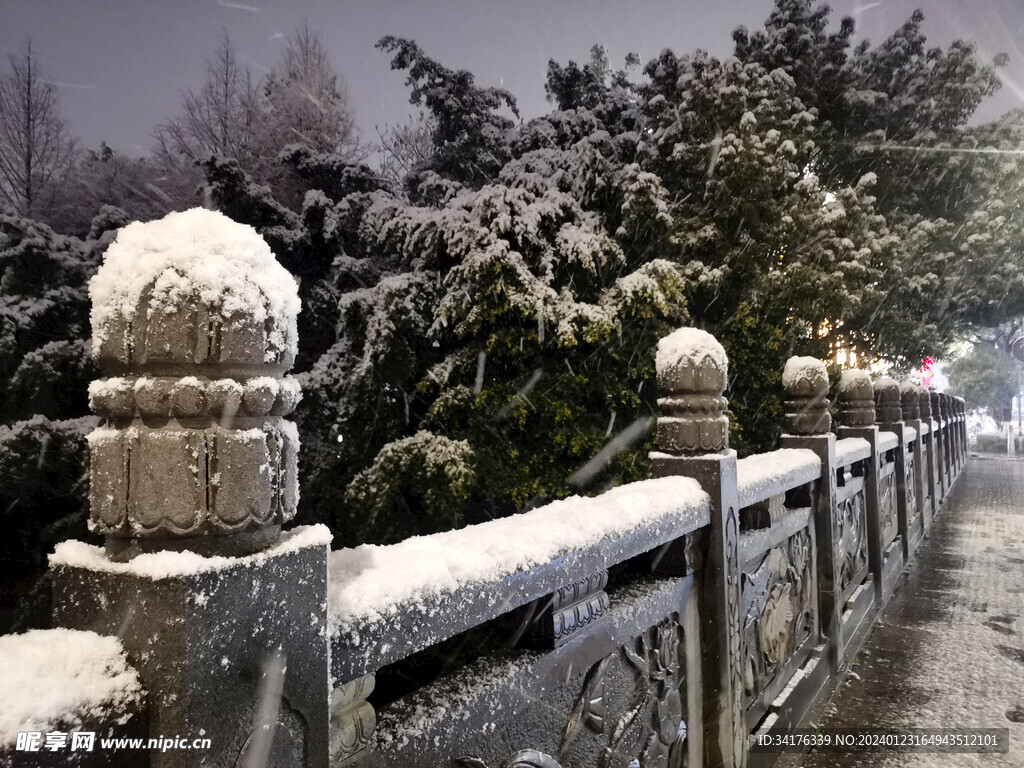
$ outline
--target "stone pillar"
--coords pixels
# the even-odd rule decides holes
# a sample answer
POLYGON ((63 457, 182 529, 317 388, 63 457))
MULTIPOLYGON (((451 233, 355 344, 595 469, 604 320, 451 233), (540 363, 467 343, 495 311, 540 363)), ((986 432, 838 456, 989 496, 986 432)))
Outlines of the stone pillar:
POLYGON ((904 560, 909 560, 911 553, 911 542, 916 544, 918 537, 917 533, 911 531, 911 521, 916 520, 916 510, 911 510, 908 506, 916 501, 913 487, 908 490, 908 477, 906 455, 907 448, 903 429, 901 393, 899 383, 888 377, 879 377, 873 384, 876 410, 876 420, 879 430, 894 433, 898 441, 895 454, 896 476, 897 525, 902 541, 904 560))
POLYGON ((949 435, 946 431, 946 423, 945 416, 942 412, 942 395, 938 392, 928 392, 932 400, 932 418, 936 425, 937 437, 935 447, 935 470, 938 476, 941 489, 938 499, 941 502, 949 492, 949 475, 946 471, 946 453, 949 448, 949 435))
POLYGON ((63 543, 52 557, 55 624, 119 636, 149 693, 151 736, 212 739, 210 751, 175 750, 152 753, 151 766, 233 766, 242 759, 267 759, 267 764, 326 765, 329 717, 326 615, 327 530, 319 527, 280 531, 296 510, 298 433, 286 418, 301 396, 297 382, 286 374, 296 355, 297 286, 256 232, 215 212, 198 209, 122 229, 92 283, 94 350, 104 377, 90 388, 90 404, 104 422, 90 437, 90 528, 106 537, 106 551, 76 542, 63 543))
POLYGON ((814 512, 820 622, 823 634, 829 639, 829 655, 833 670, 838 670, 843 661, 844 651, 841 596, 839 588, 841 563, 835 558, 841 547, 836 517, 837 501, 835 436, 831 431, 831 419, 828 409, 829 378, 825 363, 811 357, 792 357, 787 361, 783 374, 783 385, 785 389, 786 430, 781 439, 781 448, 801 448, 814 451, 821 460, 822 470, 814 512))
POLYGON ((961 458, 963 450, 961 432, 961 419, 959 409, 959 399, 950 395, 950 405, 951 419, 955 436, 955 443, 952 461, 954 475, 958 475, 961 465, 961 458))
POLYGON ((948 473, 950 477, 950 485, 956 474, 956 467, 959 437, 955 414, 953 407, 953 397, 943 392, 941 397, 947 424, 947 431, 949 435, 949 448, 947 460, 948 473))
POLYGON ((875 411, 873 387, 869 375, 864 371, 852 369, 843 372, 838 385, 839 420, 838 437, 843 438, 855 437, 864 439, 869 443, 871 451, 867 464, 867 471, 864 477, 869 569, 875 584, 876 600, 881 607, 883 598, 883 562, 882 529, 880 519, 879 474, 882 459, 878 447, 878 429, 875 425, 875 411))
POLYGON ((930 392, 923 386, 917 385, 919 401, 919 407, 922 424, 928 426, 929 432, 926 444, 927 448, 925 459, 923 478, 927 485, 929 502, 925 507, 925 511, 929 518, 929 525, 937 512, 940 501, 941 487, 941 480, 936 469, 936 458, 938 441, 937 428, 932 416, 930 392))
POLYGON ((949 485, 945 467, 945 458, 948 439, 945 429, 945 425, 942 413, 940 393, 929 391, 932 417, 935 428, 935 439, 934 443, 935 455, 936 487, 937 494, 936 499, 937 508, 948 491, 949 485))
POLYGON ((103 338, 97 358, 105 377, 90 386, 90 405, 105 423, 90 435, 90 528, 106 537, 107 552, 114 560, 127 560, 142 552, 186 549, 200 554, 248 555, 272 545, 296 510, 298 436, 293 424, 282 418, 293 410, 301 394, 296 379, 284 375, 294 360, 294 351, 269 349, 267 339, 275 330, 260 306, 235 310, 229 318, 218 318, 195 291, 159 312, 151 310, 153 283, 139 294, 131 320, 117 321, 103 338))
POLYGON ((954 464, 954 458, 956 450, 957 439, 951 406, 952 402, 952 398, 949 394, 941 393, 940 402, 942 408, 943 418, 946 423, 946 434, 948 438, 946 454, 946 473, 948 482, 950 488, 955 477, 954 464))
POLYGON ((958 396, 956 399, 959 425, 959 432, 961 441, 960 448, 960 467, 962 468, 966 463, 968 455, 968 445, 969 441, 967 432, 966 421, 966 406, 964 398, 958 396))
POLYGON ((660 340, 657 350, 656 366, 661 414, 657 426, 656 441, 659 450, 651 454, 651 476, 685 475, 697 479, 711 498, 711 523, 706 557, 701 575, 701 642, 704 655, 703 664, 705 744, 705 764, 742 767, 746 763, 748 731, 744 720, 740 615, 739 512, 736 453, 728 448, 727 400, 722 396, 727 382, 727 359, 724 349, 709 333, 685 327, 660 340))
POLYGON ((915 430, 917 438, 914 444, 913 456, 914 466, 913 481, 915 485, 914 497, 916 502, 917 513, 920 517, 921 533, 925 534, 929 528, 930 516, 925 508, 931 503, 929 493, 926 468, 927 454, 925 447, 927 436, 922 433, 922 424, 918 386, 912 382, 906 381, 900 385, 902 419, 905 425, 915 430))

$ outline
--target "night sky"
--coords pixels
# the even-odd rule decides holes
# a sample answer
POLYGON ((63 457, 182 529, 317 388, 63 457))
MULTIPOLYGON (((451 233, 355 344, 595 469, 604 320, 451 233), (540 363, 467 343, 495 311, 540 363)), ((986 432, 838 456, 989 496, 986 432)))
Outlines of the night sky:
MULTIPOLYGON (((481 85, 501 85, 516 95, 524 119, 548 111, 542 86, 548 59, 584 61, 593 43, 605 44, 615 66, 632 50, 645 62, 667 46, 680 53, 703 47, 719 57, 731 53, 731 30, 738 25, 760 26, 772 6, 771 0, 395 0, 67 0, 0 0, 0 52, 16 51, 30 36, 52 80, 59 84, 61 102, 72 132, 89 148, 104 141, 119 150, 142 155, 151 144, 152 127, 177 111, 182 91, 202 83, 204 59, 216 48, 218 34, 226 28, 241 60, 260 74, 276 62, 286 35, 305 19, 320 35, 337 68, 347 83, 364 139, 376 139, 375 126, 404 121, 413 112, 401 73, 390 72, 388 58, 373 45, 384 34, 414 37, 428 53, 449 66, 470 69, 481 85)), ((930 42, 946 43, 959 37, 975 40, 984 54, 1009 53, 1012 61, 1002 72, 1005 87, 978 117, 987 120, 1024 103, 1024 53, 1016 41, 1024 34, 1024 4, 1018 0, 841 0, 833 3, 835 23, 846 14, 856 17, 859 33, 875 42, 903 22, 917 6, 923 8, 930 42)))

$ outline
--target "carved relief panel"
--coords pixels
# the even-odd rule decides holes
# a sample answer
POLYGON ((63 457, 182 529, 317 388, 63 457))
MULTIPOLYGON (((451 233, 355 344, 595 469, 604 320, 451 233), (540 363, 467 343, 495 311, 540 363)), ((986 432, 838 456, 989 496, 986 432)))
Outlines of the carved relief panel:
POLYGON ((862 488, 839 504, 836 517, 837 527, 837 538, 840 548, 838 555, 839 567, 839 593, 844 594, 863 572, 867 565, 867 546, 864 492, 862 488))
POLYGON ((812 559, 812 543, 809 529, 803 529, 745 565, 742 576, 741 606, 743 647, 743 678, 744 703, 747 708, 772 681, 788 659, 810 639, 814 631, 816 612, 812 559))
POLYGON ((879 519, 882 530, 882 537, 883 547, 888 546, 896 536, 898 528, 897 515, 897 500, 895 466, 893 461, 887 460, 882 466, 879 477, 879 519))
POLYGON ((686 667, 684 630, 677 615, 673 615, 593 664, 582 678, 568 684, 578 691, 564 720, 558 720, 555 711, 549 711, 547 720, 553 726, 560 724, 559 731, 536 739, 551 751, 535 748, 522 749, 505 756, 461 755, 451 763, 459 768, 569 768, 586 764, 587 768, 618 768, 627 764, 653 768, 683 768, 689 764, 686 713, 686 667))
POLYGON ((908 522, 911 529, 920 527, 920 513, 918 509, 917 498, 917 466, 913 451, 907 451, 905 461, 905 482, 908 522))

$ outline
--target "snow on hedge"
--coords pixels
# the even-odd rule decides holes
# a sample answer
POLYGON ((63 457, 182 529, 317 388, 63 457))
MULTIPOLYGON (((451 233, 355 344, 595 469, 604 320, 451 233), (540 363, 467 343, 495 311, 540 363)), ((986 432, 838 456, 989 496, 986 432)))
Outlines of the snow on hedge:
POLYGON ((128 562, 114 562, 107 557, 103 548, 74 540, 60 542, 49 557, 49 567, 68 566, 98 571, 130 575, 157 580, 232 568, 260 562, 275 556, 307 547, 321 545, 328 546, 332 538, 328 528, 323 524, 308 526, 300 526, 282 533, 279 540, 274 546, 255 554, 241 557, 204 556, 188 551, 164 551, 140 554, 128 562))
POLYGON ((780 449, 774 451, 750 456, 737 462, 737 482, 740 507, 745 507, 819 478, 821 473, 821 458, 809 449, 780 449))
POLYGON ((144 223, 134 222, 121 229, 105 254, 103 264, 89 283, 94 354, 98 352, 115 318, 133 319, 143 292, 151 285, 153 304, 177 306, 196 293, 206 305, 219 309, 225 317, 237 311, 251 314, 257 322, 272 320, 271 350, 289 349, 294 355, 296 342, 295 318, 300 308, 296 281, 277 261, 269 246, 253 227, 235 222, 219 212, 195 208, 187 211, 171 213, 161 219, 144 223))
POLYGON ((48 732, 54 730, 68 731, 84 723, 91 726, 97 722, 116 719, 122 725, 141 702, 143 693, 137 672, 128 664, 120 640, 91 632, 66 629, 47 629, 0 637, 0 748, 15 744, 18 731, 48 732))
POLYGON ((597 545, 601 540, 682 516, 692 519, 695 528, 708 513, 709 497, 692 478, 666 477, 635 482, 612 489, 597 497, 569 497, 520 514, 434 535, 413 537, 389 546, 366 545, 331 552, 329 583, 329 609, 331 626, 349 626, 381 619, 424 599, 476 584, 488 583, 551 561, 570 551, 597 545))

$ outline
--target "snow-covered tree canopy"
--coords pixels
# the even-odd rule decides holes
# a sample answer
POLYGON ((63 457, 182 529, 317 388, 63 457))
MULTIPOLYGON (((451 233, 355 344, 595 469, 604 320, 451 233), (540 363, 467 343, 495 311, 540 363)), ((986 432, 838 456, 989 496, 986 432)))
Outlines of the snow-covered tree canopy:
MULTIPOLYGON (((301 158, 315 181, 300 215, 290 215, 241 174, 210 167, 215 200, 226 212, 258 227, 296 272, 317 264, 311 316, 321 323, 305 375, 306 491, 312 515, 333 508, 342 540, 392 539, 567 493, 571 476, 615 436, 654 413, 653 343, 668 330, 692 321, 722 338, 733 362, 730 394, 740 449, 770 445, 779 426, 782 364, 793 352, 825 356, 834 341, 908 362, 938 350, 962 324, 1011 307, 986 303, 1000 287, 984 283, 965 288, 962 255, 986 262, 1005 284, 1019 269, 1005 210, 977 190, 990 169, 954 150, 983 141, 1010 143, 1012 128, 967 129, 966 120, 995 86, 998 61, 982 62, 969 44, 926 49, 919 13, 879 45, 855 44, 852 20, 830 31, 828 10, 804 0, 780 0, 762 31, 737 30, 735 56, 720 60, 702 51, 680 56, 667 49, 631 79, 632 57, 615 72, 598 46, 587 64, 550 64, 546 89, 557 110, 518 125, 513 95, 438 63, 412 41, 388 36, 380 41, 431 124, 433 153, 408 174, 406 198, 368 181, 347 186, 330 180, 361 177, 312 154, 301 158)), ((583 490, 644 473, 644 445, 628 441, 583 490)))
MULTIPOLYGON (((256 228, 300 285, 299 369, 306 397, 297 413, 303 435, 303 516, 332 523, 339 545, 395 539, 513 510, 576 490, 591 491, 645 474, 647 425, 657 410, 653 365, 656 340, 683 324, 712 331, 729 353, 733 444, 745 452, 770 447, 781 426, 782 366, 792 354, 826 357, 835 343, 906 365, 940 352, 958 332, 1024 312, 1024 262, 1018 206, 1023 119, 1011 114, 993 126, 970 127, 971 114, 996 87, 1000 58, 984 61, 969 42, 929 49, 918 13, 879 44, 857 40, 852 19, 831 24, 828 8, 806 0, 779 0, 762 30, 736 30, 734 56, 664 51, 640 69, 631 56, 618 69, 598 46, 585 64, 550 62, 545 88, 554 110, 530 121, 520 120, 513 95, 437 61, 412 40, 386 36, 377 44, 407 81, 426 138, 399 164, 408 170, 401 189, 335 144, 301 141, 275 154, 291 186, 267 185, 268 174, 251 175, 248 158, 219 153, 203 164, 212 202, 227 216, 256 228)), ((55 256, 63 251, 57 241, 17 235, 55 256)), ((77 359, 63 347, 38 354, 48 360, 77 359)), ((287 61, 270 82, 288 90, 287 61)), ((337 82, 303 77, 331 91, 337 82)), ((23 246, 0 243, 0 257, 23 246)))

